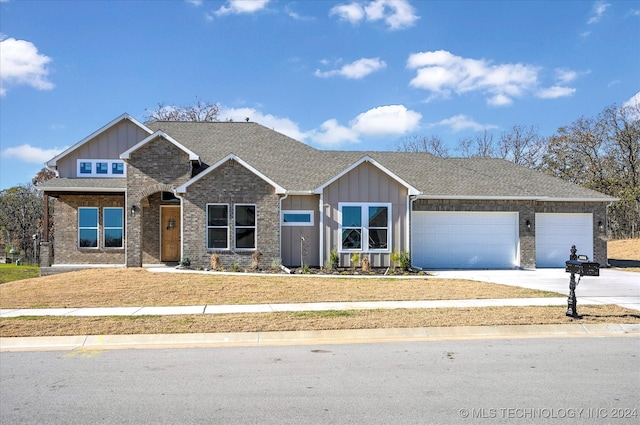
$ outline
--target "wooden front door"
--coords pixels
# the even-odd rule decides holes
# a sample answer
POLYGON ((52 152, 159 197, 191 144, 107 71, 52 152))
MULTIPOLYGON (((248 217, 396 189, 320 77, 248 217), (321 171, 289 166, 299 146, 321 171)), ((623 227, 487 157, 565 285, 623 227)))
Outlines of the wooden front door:
POLYGON ((162 206, 161 209, 160 219, 161 233, 161 261, 168 262, 176 262, 180 260, 180 244, 181 230, 180 223, 180 206, 162 206))

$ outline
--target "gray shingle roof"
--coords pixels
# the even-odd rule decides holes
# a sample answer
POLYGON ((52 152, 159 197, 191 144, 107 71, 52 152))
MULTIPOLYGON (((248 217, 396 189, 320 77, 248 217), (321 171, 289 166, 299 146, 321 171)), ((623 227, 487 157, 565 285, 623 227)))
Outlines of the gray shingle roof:
POLYGON ((88 192, 92 191, 99 192, 123 192, 126 190, 127 182, 125 178, 53 178, 38 185, 38 190, 55 191, 84 191, 88 192))
MULTIPOLYGON (((208 165, 212 165, 231 154, 236 155, 286 190, 294 192, 309 192, 321 186, 367 155, 419 191, 423 197, 504 198, 589 200, 610 202, 615 199, 602 194, 500 159, 482 158, 440 158, 427 153, 357 151, 322 151, 258 124, 242 122, 177 122, 162 121, 146 124, 153 131, 162 130, 187 148, 199 155, 202 162, 208 165)), ((88 189, 126 188, 126 179, 54 179, 44 184, 42 188, 48 190, 67 188, 88 189)))
POLYGON ((255 123, 234 122, 200 123, 167 121, 148 124, 151 130, 162 130, 201 156, 202 161, 210 165, 233 153, 287 190, 294 191, 310 191, 319 187, 365 156, 370 157, 428 197, 449 197, 559 199, 613 201, 614 199, 595 191, 584 188, 501 159, 489 158, 441 158, 427 153, 354 151, 322 151, 255 123))

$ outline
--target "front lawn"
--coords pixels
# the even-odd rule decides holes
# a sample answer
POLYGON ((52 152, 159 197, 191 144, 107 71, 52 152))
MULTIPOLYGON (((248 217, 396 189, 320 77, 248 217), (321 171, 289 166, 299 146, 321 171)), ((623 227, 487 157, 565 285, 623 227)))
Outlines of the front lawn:
POLYGON ((13 281, 38 277, 40 274, 40 268, 36 266, 21 265, 17 266, 14 264, 0 264, 0 284, 1 284, 13 281))

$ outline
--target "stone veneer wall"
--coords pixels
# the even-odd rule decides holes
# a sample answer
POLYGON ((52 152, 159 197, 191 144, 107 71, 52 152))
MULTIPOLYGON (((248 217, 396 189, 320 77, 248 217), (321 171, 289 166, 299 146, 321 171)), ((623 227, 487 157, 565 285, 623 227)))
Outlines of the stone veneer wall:
POLYGON ((126 264, 130 267, 140 267, 144 261, 157 262, 154 258, 153 247, 153 240, 147 240, 154 232, 153 227, 143 227, 143 222, 148 226, 153 226, 157 229, 158 221, 153 219, 153 209, 149 211, 149 207, 156 208, 147 200, 148 196, 161 191, 171 191, 175 188, 187 182, 191 177, 192 166, 187 154, 179 148, 163 138, 157 138, 131 154, 127 167, 127 210, 136 205, 138 213, 133 216, 128 215, 127 228, 127 253, 126 264))
POLYGON ((606 224, 606 205, 602 203, 570 202, 507 201, 470 200, 429 200, 421 199, 414 201, 413 211, 434 211, 487 212, 495 211, 500 212, 519 212, 520 258, 520 267, 527 268, 536 268, 535 213, 593 213, 594 256, 592 260, 598 262, 605 267, 607 263, 607 255, 606 232, 600 232, 597 225, 599 221, 606 224), (531 225, 531 230, 527 230, 526 224, 528 220, 531 225))
POLYGON ((251 267, 253 251, 237 251, 233 248, 234 240, 234 204, 256 204, 257 240, 257 248, 261 254, 260 264, 262 268, 269 267, 274 259, 279 259, 279 197, 272 186, 237 162, 230 160, 189 187, 183 198, 183 256, 190 258, 193 267, 210 267, 210 257, 215 251, 220 257, 220 266, 228 269, 237 263, 242 269, 251 267), (229 250, 206 250, 206 207, 207 203, 220 203, 229 205, 229 250))
MULTIPOLYGON (((125 264, 125 249, 102 248, 103 232, 103 207, 125 207, 124 194, 98 194, 88 195, 61 195, 58 199, 54 213, 55 232, 54 245, 54 257, 52 263, 57 265, 70 264, 125 264), (97 207, 99 214, 99 224, 98 235, 99 241, 98 248, 78 248, 78 207, 97 207)), ((128 215, 124 210, 125 229, 128 215)), ((126 228, 123 235, 126 241, 126 228)))

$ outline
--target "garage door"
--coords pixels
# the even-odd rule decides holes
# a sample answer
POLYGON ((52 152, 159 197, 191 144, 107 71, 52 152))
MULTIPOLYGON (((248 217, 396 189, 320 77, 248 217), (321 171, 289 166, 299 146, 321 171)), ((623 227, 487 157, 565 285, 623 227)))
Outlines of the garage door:
POLYGON ((494 268, 515 268, 518 264, 518 212, 489 212, 485 213, 471 212, 414 212, 412 223, 412 259, 414 266, 435 269, 452 268, 471 269, 494 268))
POLYGON ((566 262, 569 258, 571 245, 576 245, 579 255, 586 255, 593 260, 593 221, 592 214, 588 213, 565 214, 553 213, 536 213, 535 218, 536 267, 543 268, 564 267, 566 262))

